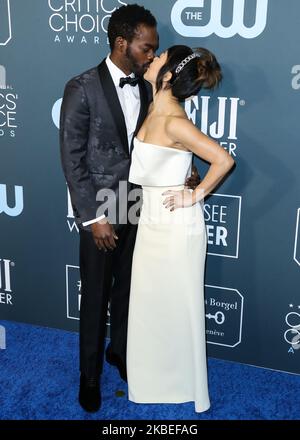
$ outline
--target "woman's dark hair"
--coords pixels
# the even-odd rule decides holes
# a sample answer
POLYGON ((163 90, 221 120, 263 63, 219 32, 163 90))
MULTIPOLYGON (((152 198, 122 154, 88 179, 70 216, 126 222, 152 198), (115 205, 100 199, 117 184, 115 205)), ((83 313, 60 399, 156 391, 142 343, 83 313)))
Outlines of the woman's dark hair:
POLYGON ((181 101, 182 101, 198 93, 201 88, 212 89, 218 85, 222 78, 221 68, 213 53, 204 48, 198 48, 194 50, 187 46, 183 45, 176 45, 168 48, 168 57, 166 62, 159 71, 156 82, 156 90, 159 91, 163 86, 163 78, 167 72, 171 72, 172 76, 167 87, 172 90, 172 94, 181 101), (201 55, 189 60, 177 74, 176 70, 182 61, 187 57, 194 53, 201 55))
POLYGON ((150 27, 156 27, 157 25, 156 20, 149 10, 146 9, 142 6, 135 4, 120 7, 113 12, 109 21, 108 28, 108 37, 111 50, 113 50, 116 38, 120 36, 129 42, 131 42, 133 39, 138 26, 142 24, 146 25, 150 27))

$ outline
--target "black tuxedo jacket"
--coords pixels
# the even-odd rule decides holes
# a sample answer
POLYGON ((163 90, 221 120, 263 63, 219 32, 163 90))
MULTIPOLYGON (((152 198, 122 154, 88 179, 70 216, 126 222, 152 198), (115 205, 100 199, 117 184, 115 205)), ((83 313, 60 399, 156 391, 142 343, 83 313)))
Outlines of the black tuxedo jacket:
MULTIPOLYGON (((69 189, 76 222, 80 225, 84 222, 95 218, 100 215, 98 209, 102 202, 96 200, 97 191, 108 187, 115 192, 117 207, 119 202, 119 181, 128 181, 131 158, 128 146, 128 140, 125 120, 114 84, 104 59, 100 65, 85 72, 71 79, 66 85, 61 109, 60 124, 60 144, 62 165, 69 189)), ((145 82, 141 80, 139 84, 141 104, 137 125, 135 133, 137 133, 146 116, 150 100, 150 94, 145 82)), ((119 226, 120 220, 117 214, 115 228, 119 226)))

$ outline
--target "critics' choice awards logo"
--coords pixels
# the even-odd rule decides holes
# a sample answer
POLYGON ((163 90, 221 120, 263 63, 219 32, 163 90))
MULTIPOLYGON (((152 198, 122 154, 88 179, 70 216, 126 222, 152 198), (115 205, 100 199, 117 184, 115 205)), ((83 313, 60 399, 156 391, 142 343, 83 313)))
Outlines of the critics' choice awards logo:
POLYGON ((128 3, 118 0, 48 0, 48 6, 50 11, 49 20, 49 26, 54 35, 53 42, 71 44, 75 43, 84 44, 90 43, 99 44, 103 41, 107 42, 107 27, 109 19, 112 13, 119 7, 128 3))
POLYGON ((240 222, 242 197, 240 196, 220 194, 212 194, 205 202, 203 206, 204 212, 204 217, 206 225, 208 244, 208 254, 218 256, 234 258, 238 258, 239 248, 240 222))
POLYGON ((0 214, 5 214, 9 216, 14 217, 19 216, 22 212, 24 207, 23 194, 23 186, 14 186, 11 192, 11 188, 4 184, 0 184, 0 214), (9 198, 8 196, 9 193, 9 198))
POLYGON ((7 75, 5 67, 2 65, 0 65, 0 137, 7 135, 10 137, 16 137, 17 121, 16 122, 18 94, 14 92, 14 88, 11 85, 7 83, 7 75))
POLYGON ((206 334, 207 342, 211 344, 220 345, 228 347, 235 347, 241 342, 242 336, 243 304, 244 300, 243 296, 238 290, 224 287, 209 285, 205 285, 205 294, 206 328, 206 334))
POLYGON ((283 334, 285 342, 289 345, 288 353, 295 353, 295 350, 299 350, 300 346, 300 305, 289 304, 289 311, 285 317, 285 323, 287 327, 283 334))
POLYGON ((0 0, 0 46, 5 46, 8 44, 12 37, 11 24, 10 1, 11 0, 0 0))
POLYGON ((8 259, 1 259, 0 257, 0 304, 13 305, 12 295, 11 278, 11 270, 15 265, 15 263, 8 259))
POLYGON ((233 0, 231 3, 226 0, 177 0, 174 5, 171 12, 171 22, 176 32, 185 37, 205 37, 214 34, 222 38, 230 38, 237 34, 244 38, 250 39, 259 36, 264 30, 266 26, 267 18, 268 0, 256 0, 256 8, 254 16, 254 24, 248 27, 244 23, 248 21, 253 22, 253 10, 250 10, 246 1, 246 5, 244 0, 233 0), (229 11, 225 8, 232 4, 230 11, 230 17, 225 16, 229 11), (224 25, 224 18, 230 20, 230 25, 224 25))
POLYGON ((229 154, 235 157, 237 156, 238 141, 237 134, 237 126, 239 106, 245 106, 245 101, 237 97, 218 97, 217 105, 212 108, 211 100, 211 96, 195 96, 191 99, 185 101, 185 110, 188 117, 194 124, 199 126, 202 132, 215 139, 223 148, 227 150, 229 154))
MULTIPOLYGON (((81 287, 80 270, 78 266, 70 265, 66 265, 66 294, 67 314, 67 318, 75 320, 79 320, 80 311, 81 295, 81 287)), ((108 307, 107 320, 107 326, 109 326, 109 318, 110 316, 108 307)))
POLYGON ((291 74, 293 75, 291 83, 293 89, 295 90, 299 90, 300 88, 300 65, 294 65, 291 70, 291 74))

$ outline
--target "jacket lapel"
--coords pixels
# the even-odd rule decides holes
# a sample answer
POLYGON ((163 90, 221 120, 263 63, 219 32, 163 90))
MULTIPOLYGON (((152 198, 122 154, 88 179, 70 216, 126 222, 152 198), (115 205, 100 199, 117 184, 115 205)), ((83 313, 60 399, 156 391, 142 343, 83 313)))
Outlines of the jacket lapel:
POLYGON ((116 90, 116 89, 104 59, 98 66, 98 71, 103 90, 107 103, 109 107, 123 146, 128 155, 128 141, 126 125, 125 120, 116 90))
POLYGON ((141 104, 140 109, 140 111, 135 132, 136 135, 138 132, 147 115, 149 104, 148 96, 146 86, 144 81, 140 81, 139 83, 140 99, 141 104))
POLYGON ((149 99, 148 92, 146 86, 145 81, 141 80, 138 84, 139 84, 140 100, 140 110, 134 135, 131 143, 131 147, 130 151, 131 153, 134 146, 134 141, 133 143, 134 138, 137 134, 143 123, 147 115, 149 104, 149 99))

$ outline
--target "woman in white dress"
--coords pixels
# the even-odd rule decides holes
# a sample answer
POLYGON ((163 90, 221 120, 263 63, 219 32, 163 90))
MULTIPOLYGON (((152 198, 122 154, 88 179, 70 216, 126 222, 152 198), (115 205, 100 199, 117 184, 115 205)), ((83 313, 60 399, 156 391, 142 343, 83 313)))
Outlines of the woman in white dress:
POLYGON ((194 51, 186 46, 173 46, 154 60, 143 77, 152 84, 154 98, 147 117, 134 141, 129 181, 143 187, 143 199, 133 259, 128 328, 127 351, 127 367, 129 400, 139 403, 178 403, 194 401, 196 412, 206 411, 210 406, 207 382, 204 295, 204 270, 207 242, 202 201, 223 178, 235 162, 225 150, 195 127, 188 119, 179 102, 198 93, 201 87, 214 88, 221 78, 220 66, 212 53, 202 47, 194 51), (207 173, 195 190, 185 189, 184 182, 190 174, 193 153, 211 164, 207 173))

